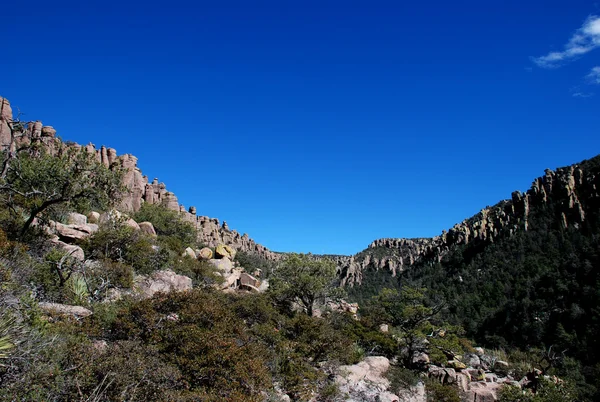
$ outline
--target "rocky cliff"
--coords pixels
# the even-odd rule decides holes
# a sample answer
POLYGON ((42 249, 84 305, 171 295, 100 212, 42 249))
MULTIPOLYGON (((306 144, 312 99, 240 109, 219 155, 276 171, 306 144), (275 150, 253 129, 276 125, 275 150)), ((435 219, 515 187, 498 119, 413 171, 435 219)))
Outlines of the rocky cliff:
POLYGON ((110 168, 123 168, 125 172, 123 181, 126 191, 123 195, 119 209, 126 212, 134 212, 140 209, 143 203, 156 204, 163 204, 168 208, 179 212, 182 218, 198 227, 199 241, 211 247, 215 247, 219 244, 229 245, 237 250, 252 253, 268 260, 275 260, 279 258, 279 254, 272 252, 265 247, 257 243, 246 234, 242 234, 229 228, 225 221, 221 224, 218 219, 205 216, 198 216, 196 207, 187 208, 180 204, 176 195, 166 190, 166 185, 155 178, 150 182, 147 176, 143 174, 137 165, 138 158, 130 154, 118 155, 115 149, 102 146, 98 148, 93 144, 81 145, 71 142, 63 141, 56 136, 56 130, 51 126, 43 125, 41 121, 24 122, 27 134, 12 141, 11 134, 11 125, 20 124, 14 117, 9 101, 0 97, 0 149, 5 150, 12 147, 34 142, 40 143, 51 155, 58 155, 70 147, 84 148, 90 153, 95 154, 98 161, 110 168))
POLYGON ((597 207, 600 196, 600 176, 588 167, 600 164, 600 155, 588 161, 555 170, 546 169, 544 175, 534 180, 530 189, 524 193, 517 191, 513 192, 511 199, 504 200, 491 207, 484 208, 479 213, 432 238, 407 239, 401 238, 385 238, 376 240, 369 245, 367 249, 352 257, 336 257, 342 284, 346 286, 360 285, 367 270, 387 270, 393 276, 417 263, 438 262, 454 247, 462 245, 476 246, 491 243, 501 236, 511 236, 521 230, 527 231, 531 226, 530 215, 538 209, 544 209, 551 204, 562 227, 572 226, 578 228, 586 220, 586 210, 597 207))

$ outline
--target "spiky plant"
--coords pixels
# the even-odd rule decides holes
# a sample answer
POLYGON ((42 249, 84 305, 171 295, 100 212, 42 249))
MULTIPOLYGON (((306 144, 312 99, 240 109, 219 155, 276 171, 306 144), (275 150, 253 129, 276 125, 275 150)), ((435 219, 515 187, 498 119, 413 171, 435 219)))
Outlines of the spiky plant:
POLYGON ((10 350, 16 346, 16 341, 14 338, 14 333, 17 326, 14 318, 10 317, 2 316, 0 319, 0 359, 4 359, 8 357, 10 350))
POLYGON ((89 296, 90 296, 86 280, 85 280, 84 276, 78 273, 73 273, 69 279, 68 284, 69 295, 72 302, 77 305, 86 304, 89 300, 89 296))

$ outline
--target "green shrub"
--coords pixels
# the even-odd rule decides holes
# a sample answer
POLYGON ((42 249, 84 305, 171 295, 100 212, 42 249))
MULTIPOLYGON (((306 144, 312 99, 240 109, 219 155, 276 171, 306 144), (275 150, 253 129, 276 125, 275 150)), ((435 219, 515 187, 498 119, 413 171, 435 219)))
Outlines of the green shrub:
POLYGON ((152 204, 144 203, 138 212, 133 215, 133 219, 139 222, 148 221, 152 223, 158 236, 161 237, 170 237, 178 240, 187 247, 196 245, 197 241, 197 232, 193 224, 182 219, 178 212, 168 209, 164 205, 158 204, 152 204))
POLYGON ((460 402, 460 399, 457 388, 453 385, 443 385, 433 380, 427 380, 425 384, 426 385, 427 397, 427 402, 460 402))
POLYGON ((217 270, 214 266, 207 261, 195 259, 188 256, 184 256, 175 259, 172 266, 173 271, 179 274, 187 276, 191 278, 195 287, 202 286, 210 286, 214 284, 219 284, 223 282, 223 277, 216 274, 217 270))

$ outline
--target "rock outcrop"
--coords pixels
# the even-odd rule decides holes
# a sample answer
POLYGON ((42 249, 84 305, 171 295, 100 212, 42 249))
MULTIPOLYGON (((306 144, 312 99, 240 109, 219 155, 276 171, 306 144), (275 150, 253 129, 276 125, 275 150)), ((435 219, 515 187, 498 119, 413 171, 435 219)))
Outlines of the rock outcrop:
POLYGON ((149 298, 159 292, 165 293, 179 291, 187 291, 192 289, 192 279, 186 276, 176 274, 175 272, 168 270, 160 270, 162 271, 157 271, 148 276, 139 275, 134 278, 134 285, 133 287, 136 294, 143 298, 149 298))
MULTIPOLYGON (((137 212, 143 203, 156 204, 162 204, 172 210, 179 212, 183 219, 191 223, 198 229, 200 242, 213 248, 220 244, 227 245, 235 250, 247 252, 272 261, 280 258, 279 254, 272 252, 265 247, 257 243, 246 234, 242 234, 230 229, 226 222, 221 225, 218 219, 205 216, 198 216, 195 207, 191 207, 187 210, 180 204, 176 195, 166 190, 166 185, 155 178, 150 182, 137 165, 138 158, 130 154, 118 155, 115 149, 102 146, 98 148, 91 143, 84 146, 70 142, 64 142, 56 137, 56 130, 51 126, 44 126, 41 121, 27 122, 27 136, 19 140, 19 144, 30 143, 40 143, 51 155, 60 155, 70 148, 84 149, 95 156, 97 160, 105 166, 112 169, 124 169, 123 183, 126 190, 122 198, 118 209, 127 212, 137 212)), ((9 101, 0 97, 0 148, 5 149, 10 146, 11 142, 9 123, 13 121, 13 113, 9 101)))
POLYGON ((346 401, 371 401, 392 402, 399 401, 399 397, 388 391, 390 383, 385 374, 390 366, 390 362, 386 357, 380 356, 371 356, 354 365, 340 366, 336 380, 342 395, 347 395, 346 401))

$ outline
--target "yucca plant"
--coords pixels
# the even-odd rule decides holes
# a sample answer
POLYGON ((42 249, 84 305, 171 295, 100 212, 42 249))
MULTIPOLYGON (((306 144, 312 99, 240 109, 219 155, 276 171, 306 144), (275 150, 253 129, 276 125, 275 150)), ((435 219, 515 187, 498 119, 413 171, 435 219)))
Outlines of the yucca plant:
POLYGON ((17 326, 14 318, 10 317, 0 317, 0 359, 4 359, 8 357, 10 350, 16 346, 16 342, 14 338, 14 334, 17 329, 17 326))
POLYGON ((86 280, 85 280, 84 276, 78 273, 73 273, 68 281, 68 286, 69 294, 70 298, 73 303, 78 305, 85 304, 89 301, 89 296, 90 296, 86 280))

